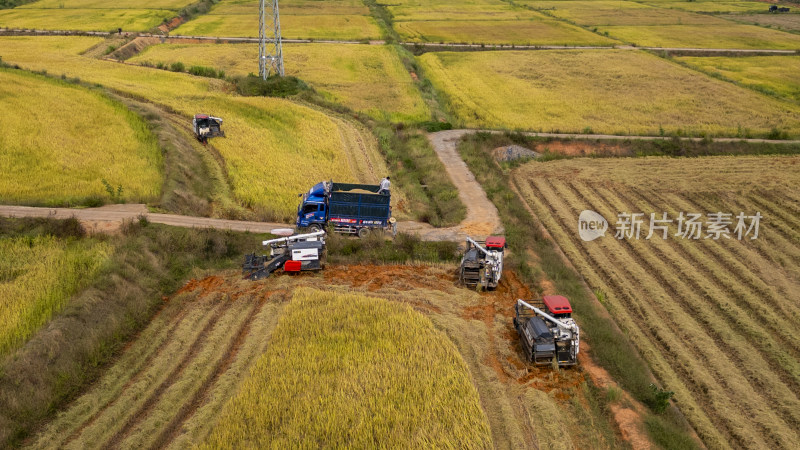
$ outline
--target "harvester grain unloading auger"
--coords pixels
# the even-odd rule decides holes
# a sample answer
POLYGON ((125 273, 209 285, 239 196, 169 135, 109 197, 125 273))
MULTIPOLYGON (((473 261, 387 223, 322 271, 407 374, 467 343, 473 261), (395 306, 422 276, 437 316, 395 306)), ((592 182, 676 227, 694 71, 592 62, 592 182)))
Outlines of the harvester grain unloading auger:
POLYGON ((461 283, 470 288, 480 287, 487 290, 497 288, 502 275, 504 251, 506 244, 505 238, 496 236, 490 236, 483 242, 477 241, 467 237, 467 247, 460 266, 459 279, 461 283))
POLYGON ((577 356, 579 352, 580 338, 580 330, 575 321, 571 316, 572 308, 569 302, 565 297, 557 295, 549 295, 539 300, 527 302, 518 298, 515 308, 515 316, 513 323, 519 335, 526 358, 531 362, 538 365, 544 365, 551 364, 559 366, 571 366, 577 364, 577 356), (534 306, 530 303, 535 303, 540 307, 534 306))
POLYGON ((270 255, 263 255, 249 254, 245 256, 245 261, 243 265, 243 275, 244 279, 256 280, 268 277, 272 273, 281 268, 286 272, 314 271, 323 269, 325 253, 325 231, 318 231, 311 233, 292 235, 293 229, 279 229, 271 231, 275 234, 280 235, 285 234, 286 236, 269 240, 263 241, 262 246, 270 248, 270 255))

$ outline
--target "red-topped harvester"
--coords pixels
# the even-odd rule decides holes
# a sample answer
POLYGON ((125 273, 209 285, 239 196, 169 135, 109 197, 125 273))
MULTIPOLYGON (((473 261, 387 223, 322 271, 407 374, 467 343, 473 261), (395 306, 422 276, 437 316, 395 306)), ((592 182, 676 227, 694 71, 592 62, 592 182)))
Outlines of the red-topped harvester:
POLYGON ((572 316, 572 308, 567 298, 559 295, 548 295, 539 300, 533 300, 528 302, 518 299, 515 308, 514 325, 518 332, 527 359, 536 365, 552 364, 560 366, 569 366, 577 364, 577 356, 579 352, 580 336, 579 328, 572 316))

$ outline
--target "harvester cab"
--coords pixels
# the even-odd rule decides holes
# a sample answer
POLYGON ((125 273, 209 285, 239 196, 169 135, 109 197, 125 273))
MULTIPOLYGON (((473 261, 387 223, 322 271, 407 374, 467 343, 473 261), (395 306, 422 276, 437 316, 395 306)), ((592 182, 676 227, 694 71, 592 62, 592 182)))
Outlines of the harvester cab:
POLYGON ((246 255, 243 267, 243 278, 253 280, 266 278, 275 271, 281 268, 286 272, 314 271, 323 269, 325 250, 325 231, 320 230, 312 233, 292 235, 292 229, 273 230, 273 234, 284 235, 284 237, 263 241, 263 246, 270 249, 269 255, 256 255, 255 253, 246 255))
POLYGON ((208 138, 215 137, 224 137, 225 133, 221 129, 222 119, 218 117, 214 117, 206 114, 196 114, 193 119, 192 123, 194 132, 198 140, 204 144, 207 144, 208 138))
POLYGON ((567 298, 557 295, 550 295, 538 300, 528 302, 518 299, 515 308, 514 326, 518 333, 527 359, 537 365, 553 364, 559 366, 571 366, 577 364, 577 356, 579 352, 580 336, 579 327, 571 316, 572 308, 567 298))
POLYGON ((479 286, 483 289, 490 290, 498 287, 502 274, 504 250, 506 246, 505 237, 491 236, 484 241, 477 241, 467 237, 467 248, 461 261, 459 279, 462 284, 473 289, 479 286))

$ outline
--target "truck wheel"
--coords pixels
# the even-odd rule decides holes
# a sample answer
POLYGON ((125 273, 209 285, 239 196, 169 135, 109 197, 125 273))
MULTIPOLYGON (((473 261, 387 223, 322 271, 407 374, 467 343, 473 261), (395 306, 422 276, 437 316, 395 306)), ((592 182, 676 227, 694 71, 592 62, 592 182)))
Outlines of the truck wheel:
POLYGON ((360 228, 357 233, 359 237, 359 238, 363 239, 367 238, 370 234, 370 229, 365 227, 364 228, 360 228))
POLYGON ((308 231, 311 233, 317 232, 322 230, 322 227, 318 224, 313 224, 308 227, 308 231))

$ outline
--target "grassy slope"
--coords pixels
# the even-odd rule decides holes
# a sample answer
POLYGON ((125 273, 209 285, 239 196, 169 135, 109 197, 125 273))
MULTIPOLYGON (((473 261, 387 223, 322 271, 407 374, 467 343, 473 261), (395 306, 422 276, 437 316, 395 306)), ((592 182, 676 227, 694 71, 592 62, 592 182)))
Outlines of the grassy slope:
POLYGON ((102 179, 114 187, 123 186, 122 199, 136 202, 151 201, 159 195, 161 188, 162 157, 156 141, 142 120, 119 103, 111 100, 99 92, 18 70, 0 69, 0 107, 8 111, 16 111, 5 119, 5 125, 13 132, 0 133, 0 172, 7 174, 0 181, 0 199, 7 203, 45 204, 52 205, 80 203, 91 197, 108 197, 102 179))
POLYGON ((711 79, 646 53, 622 50, 588 51, 429 53, 421 56, 420 60, 433 84, 449 99, 455 114, 466 126, 568 132, 588 132, 615 134, 657 134, 669 133, 701 135, 737 135, 747 128, 755 134, 767 135, 774 127, 791 135, 800 134, 800 107, 751 92, 718 80, 711 79))
POLYGON ((373 446, 391 442, 392 446, 451 446, 477 448, 492 446, 489 427, 464 363, 453 344, 424 317, 407 306, 403 307, 379 299, 350 294, 336 294, 306 289, 296 291, 271 338, 269 349, 255 364, 239 393, 225 408, 208 442, 208 447, 309 445, 314 446, 373 446))
POLYGON ((66 304, 69 297, 90 281, 106 262, 112 248, 110 244, 88 239, 58 239, 50 235, 27 237, 13 237, 0 235, 0 298, 6 299, 0 306, 0 357, 4 356, 21 345, 54 315, 59 313, 66 304))

